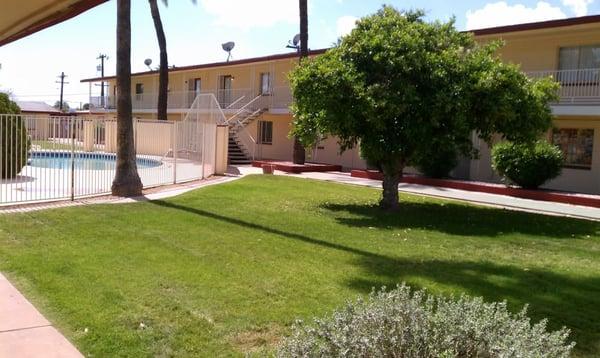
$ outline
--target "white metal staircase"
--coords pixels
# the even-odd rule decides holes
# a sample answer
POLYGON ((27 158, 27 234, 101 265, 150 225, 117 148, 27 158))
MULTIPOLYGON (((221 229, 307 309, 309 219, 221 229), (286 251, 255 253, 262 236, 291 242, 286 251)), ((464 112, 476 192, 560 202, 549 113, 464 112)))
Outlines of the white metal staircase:
POLYGON ((228 157, 229 163, 238 165, 251 163, 255 156, 256 146, 256 140, 251 134, 244 130, 245 127, 262 116, 268 109, 267 96, 259 95, 254 98, 245 104, 226 121, 229 127, 229 148, 228 157))

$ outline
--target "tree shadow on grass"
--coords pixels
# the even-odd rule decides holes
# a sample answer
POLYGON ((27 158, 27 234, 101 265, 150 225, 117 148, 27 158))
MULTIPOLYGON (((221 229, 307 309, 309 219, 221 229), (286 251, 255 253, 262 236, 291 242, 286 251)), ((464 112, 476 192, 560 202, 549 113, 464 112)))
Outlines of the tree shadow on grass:
MULTIPOLYGON (((417 279, 424 279, 443 285, 452 287, 454 292, 484 297, 487 301, 507 300, 514 311, 530 303, 530 316, 535 320, 549 318, 551 329, 558 329, 564 325, 572 330, 571 338, 577 342, 576 352, 586 355, 594 355, 600 353, 600 276, 584 277, 575 277, 544 270, 481 262, 430 260, 412 260, 394 257, 282 230, 200 209, 159 200, 148 202, 169 209, 179 210, 199 216, 272 234, 285 239, 290 239, 355 255, 354 264, 362 268, 366 274, 347 281, 347 285, 357 291, 365 293, 383 286, 392 287, 403 281, 418 287, 417 279)), ((411 217, 416 223, 410 221, 400 212, 384 215, 383 220, 373 211, 378 209, 361 206, 328 206, 326 207, 363 214, 355 226, 378 224, 382 227, 412 227, 432 221, 439 230, 456 233, 465 231, 453 225, 449 227, 442 225, 444 216, 441 212, 421 218, 424 212, 413 213, 411 217), (394 220, 402 221, 394 226, 394 220)), ((461 214, 476 216, 468 206, 444 207, 444 210, 462 210, 461 214)), ((489 212, 490 216, 509 215, 502 220, 517 220, 515 213, 496 211, 489 212)), ((527 233, 526 220, 516 225, 517 231, 527 233)), ((501 235, 500 229, 485 231, 489 235, 501 235)), ((411 204, 413 211, 424 205, 427 212, 428 204, 411 204)), ((532 220, 539 219, 539 215, 524 215, 532 220)), ((557 233, 552 237, 567 237, 566 233, 557 233)), ((578 233, 594 230, 596 226, 587 228, 578 233)), ((356 221, 349 221, 349 226, 356 221)), ((488 217, 487 220, 498 220, 488 217)), ((583 225, 587 223, 577 221, 583 225)))
POLYGON ((432 230, 453 235, 494 237, 512 233, 517 233, 539 237, 562 239, 567 239, 589 235, 596 235, 600 233, 600 224, 596 222, 506 210, 445 202, 443 203, 428 202, 422 203, 402 202, 398 211, 392 212, 385 212, 373 205, 348 204, 324 204, 319 207, 332 212, 338 216, 334 219, 341 224, 351 227, 389 229, 415 229, 432 230))
POLYGON ((500 301, 507 300, 513 312, 519 310, 525 305, 529 305, 528 315, 535 321, 545 318, 549 318, 549 328, 555 330, 565 326, 571 330, 570 339, 577 342, 576 352, 585 355, 600 356, 600 276, 578 277, 565 275, 550 271, 484 262, 433 260, 423 261, 400 259, 365 257, 358 257, 356 264, 363 267, 367 275, 347 281, 350 287, 365 293, 382 286, 394 287, 400 282, 406 282, 413 287, 419 287, 423 279, 441 286, 451 287, 454 292, 463 292, 472 296, 482 297, 487 301, 500 301))

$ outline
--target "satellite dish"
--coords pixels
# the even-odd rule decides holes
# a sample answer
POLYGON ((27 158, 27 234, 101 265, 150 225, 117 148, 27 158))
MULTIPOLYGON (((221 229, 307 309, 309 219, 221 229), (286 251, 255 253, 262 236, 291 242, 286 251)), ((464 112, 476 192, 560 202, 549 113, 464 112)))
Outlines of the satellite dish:
POLYGON ((228 54, 227 62, 229 62, 229 61, 231 57, 231 52, 235 46, 235 42, 231 41, 223 44, 222 45, 223 50, 227 52, 228 54))
POLYGON ((300 41, 300 34, 296 34, 291 41, 288 41, 288 43, 285 48, 289 48, 294 49, 298 51, 300 51, 300 45, 299 47, 300 41))
POLYGON ((152 70, 150 66, 152 63, 152 59, 148 58, 144 60, 144 64, 151 70, 152 70))

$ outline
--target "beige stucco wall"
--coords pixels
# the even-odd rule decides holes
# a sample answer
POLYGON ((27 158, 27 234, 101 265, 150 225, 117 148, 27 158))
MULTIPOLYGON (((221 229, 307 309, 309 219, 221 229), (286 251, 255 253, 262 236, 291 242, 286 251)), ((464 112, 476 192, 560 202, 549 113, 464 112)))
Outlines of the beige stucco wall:
POLYGON ((366 169, 366 161, 360 157, 359 150, 358 148, 354 148, 341 153, 340 152, 337 138, 333 137, 328 137, 317 145, 316 149, 311 154, 312 158, 311 159, 317 162, 323 163, 340 165, 344 168, 349 169, 366 169))
MULTIPOLYGON (((242 135, 251 135, 255 141, 258 137, 258 120, 273 121, 273 144, 258 144, 256 151, 256 158, 261 159, 284 160, 288 161, 291 160, 293 151, 293 140, 288 137, 291 128, 292 114, 286 114, 282 115, 265 113, 258 119, 246 126, 242 135)), ((307 161, 341 165, 345 168, 366 168, 366 164, 364 160, 360 158, 358 149, 349 150, 340 155, 339 151, 339 147, 335 138, 328 138, 318 145, 318 149, 314 152, 310 150, 307 153, 307 161)))
MULTIPOLYGON (((591 170, 581 169, 564 168, 560 176, 544 185, 543 188, 557 190, 577 192, 593 194, 600 194, 600 117, 591 118, 579 117, 572 117, 558 119, 554 121, 555 128, 567 128, 594 129, 594 144, 592 158, 592 165, 591 170)), ((500 182, 501 178, 491 167, 491 151, 488 145, 476 138, 475 142, 480 151, 480 159, 471 161, 470 171, 472 180, 491 182, 500 182)), ((496 137, 494 142, 498 142, 500 138, 496 137)))
POLYGON ((558 65, 559 51, 560 47, 564 47, 586 45, 596 45, 600 44, 600 24, 586 24, 577 26, 563 27, 531 31, 525 31, 477 37, 478 41, 485 42, 493 40, 503 40, 506 44, 500 51, 500 55, 505 61, 522 65, 523 71, 533 71, 558 70, 558 65))

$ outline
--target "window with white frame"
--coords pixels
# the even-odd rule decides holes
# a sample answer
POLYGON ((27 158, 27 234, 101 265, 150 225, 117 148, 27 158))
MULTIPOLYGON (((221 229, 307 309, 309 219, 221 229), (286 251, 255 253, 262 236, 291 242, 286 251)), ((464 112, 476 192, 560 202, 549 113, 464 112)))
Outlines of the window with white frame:
POLYGON ((563 128, 555 129, 553 131, 552 140, 553 144, 559 147, 563 153, 564 159, 564 166, 570 168, 587 169, 591 169, 592 161, 594 134, 594 129, 563 128))
POLYGON ((260 78, 260 94, 263 95, 270 95, 271 93, 271 74, 269 73, 261 73, 260 78))
POLYGON ((259 143, 262 144, 266 144, 271 145, 273 142, 273 122, 271 121, 258 121, 259 138, 259 143))

